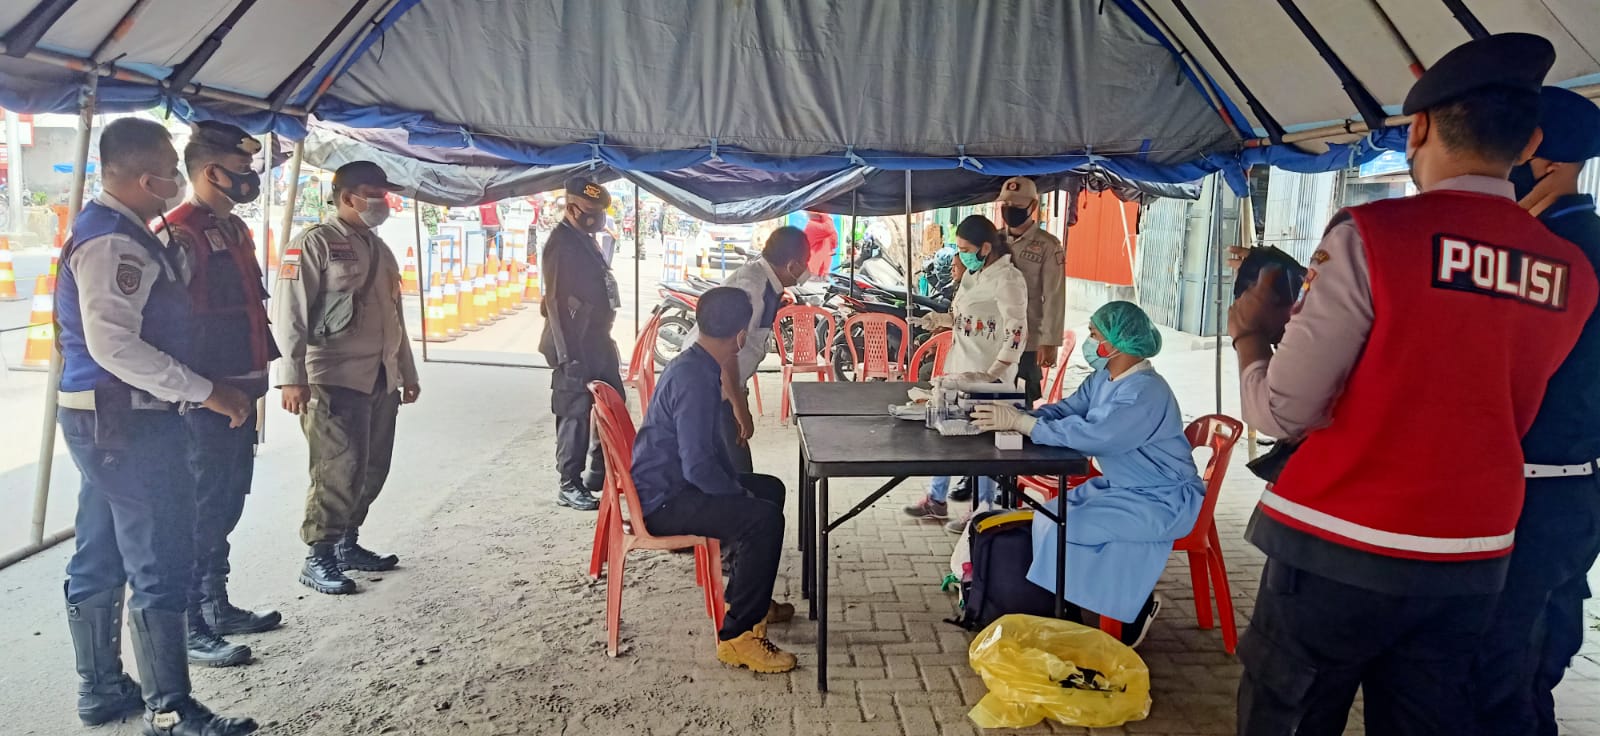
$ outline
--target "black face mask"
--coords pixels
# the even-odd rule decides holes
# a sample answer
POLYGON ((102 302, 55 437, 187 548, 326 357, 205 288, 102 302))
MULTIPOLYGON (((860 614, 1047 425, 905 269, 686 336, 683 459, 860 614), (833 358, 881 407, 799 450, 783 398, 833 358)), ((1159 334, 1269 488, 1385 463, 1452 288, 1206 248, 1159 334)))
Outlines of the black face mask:
MULTIPOLYGON (((1519 201, 1527 197, 1544 177, 1535 177, 1532 171, 1531 162, 1516 166, 1511 169, 1509 179, 1514 188, 1514 197, 1519 201)), ((1545 177, 1549 175, 1547 171, 1545 177)))
POLYGON ((261 193, 261 182, 260 175, 252 171, 242 172, 234 172, 219 166, 219 170, 226 174, 229 182, 226 186, 218 183, 217 188, 230 199, 236 203, 242 204, 254 201, 261 193))
POLYGON ((1031 219, 1030 208, 1007 206, 1002 207, 1002 217, 1008 227, 1016 228, 1021 226, 1031 219))
POLYGON ((597 233, 604 229, 604 220, 600 214, 587 212, 575 206, 572 209, 574 223, 581 231, 589 233, 597 233))

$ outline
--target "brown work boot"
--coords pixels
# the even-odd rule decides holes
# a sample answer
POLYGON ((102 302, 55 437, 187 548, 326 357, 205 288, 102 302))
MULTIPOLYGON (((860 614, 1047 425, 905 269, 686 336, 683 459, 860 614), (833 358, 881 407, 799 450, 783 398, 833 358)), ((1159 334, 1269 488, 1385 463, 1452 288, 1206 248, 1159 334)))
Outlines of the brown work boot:
POLYGON ((794 605, 786 602, 779 602, 774 600, 769 603, 769 608, 765 620, 766 623, 785 623, 793 619, 796 610, 794 605))
POLYGON ((717 652, 718 660, 733 668, 747 668, 758 673, 776 674, 791 671, 796 667, 797 661, 795 655, 784 651, 762 636, 751 630, 734 639, 718 642, 717 652))

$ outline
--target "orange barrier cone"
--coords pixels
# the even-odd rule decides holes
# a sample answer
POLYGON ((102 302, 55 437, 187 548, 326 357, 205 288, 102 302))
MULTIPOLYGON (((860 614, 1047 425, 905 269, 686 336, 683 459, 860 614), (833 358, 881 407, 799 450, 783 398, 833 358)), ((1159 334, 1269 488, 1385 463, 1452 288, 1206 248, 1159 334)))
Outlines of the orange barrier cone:
MULTIPOLYGON (((59 261, 62 251, 62 247, 59 242, 53 247, 48 273, 49 276, 54 277, 58 275, 59 261)), ((53 292, 53 279, 52 281, 52 294, 53 292)))
POLYGON ((464 285, 463 294, 467 299, 464 304, 470 303, 470 311, 465 311, 463 318, 463 325, 466 329, 477 330, 488 324, 489 320, 486 315, 487 304, 483 290, 483 282, 481 276, 481 267, 467 267, 469 276, 464 285))
POLYGON ((443 280, 442 294, 443 298, 442 303, 446 333, 451 338, 459 337, 462 333, 458 287, 454 274, 449 274, 443 280))
POLYGON ((433 342, 442 342, 453 338, 449 333, 447 319, 444 308, 443 286, 436 274, 427 292, 426 312, 427 322, 425 340, 433 342))
POLYGON ((37 277, 31 308, 28 331, 22 367, 28 369, 45 369, 49 366, 55 343, 54 312, 54 299, 55 277, 51 275, 37 277))
POLYGON ((10 249, 8 237, 0 236, 0 301, 17 301, 22 299, 16 289, 13 253, 10 249))
POLYGON ((408 295, 419 295, 420 287, 415 249, 408 246, 401 275, 401 293, 408 295))
POLYGON ((487 263, 478 267, 478 278, 483 297, 483 310, 480 314, 480 323, 485 325, 501 319, 498 306, 498 296, 496 290, 495 278, 487 263))
POLYGON ((514 310, 520 311, 526 308, 524 290, 524 273, 526 266, 522 261, 512 261, 506 265, 508 286, 508 293, 514 310))
POLYGON ((514 305, 511 299, 510 270, 509 264, 502 263, 496 260, 494 264, 495 268, 495 287, 499 311, 502 316, 511 314, 514 310, 514 305))
POLYGON ((524 275, 523 295, 525 300, 529 302, 539 302, 541 298, 541 291, 540 270, 536 251, 530 246, 527 258, 527 268, 524 275))

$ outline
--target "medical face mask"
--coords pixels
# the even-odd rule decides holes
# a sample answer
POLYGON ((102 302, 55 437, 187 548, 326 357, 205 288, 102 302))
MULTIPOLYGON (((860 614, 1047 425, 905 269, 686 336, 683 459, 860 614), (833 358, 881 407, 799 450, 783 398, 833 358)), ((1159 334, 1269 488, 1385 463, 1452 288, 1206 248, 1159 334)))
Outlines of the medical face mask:
POLYGON ((575 224, 583 231, 589 233, 597 233, 604 229, 604 220, 600 214, 588 212, 577 206, 573 205, 575 224))
POLYGON ((981 270, 985 264, 983 257, 976 253, 966 252, 963 251, 958 254, 961 261, 969 273, 975 273, 981 270))
POLYGON ((1549 175, 1549 171, 1543 176, 1535 177, 1532 170, 1531 161, 1517 166, 1511 169, 1509 179, 1514 188, 1514 197, 1519 201, 1527 197, 1537 185, 1541 181, 1549 175))
POLYGON ((365 208, 358 214, 359 218, 367 228, 376 228, 388 219, 390 212, 386 197, 377 197, 375 198, 365 198, 365 208))
POLYGON ((227 176, 228 185, 216 184, 217 188, 232 201, 238 204, 252 202, 259 196, 261 183, 260 175, 253 171, 237 172, 218 166, 218 170, 227 176))
POLYGON ((1105 368, 1113 351, 1110 346, 1091 336, 1083 342, 1081 349, 1082 356, 1092 369, 1099 371, 1105 368))
POLYGON ((1022 207, 1006 206, 1002 208, 1002 217, 1007 226, 1013 228, 1020 227, 1030 219, 1030 208, 1022 207))
POLYGON ((146 187, 145 191, 162 202, 162 213, 169 211, 184 203, 188 183, 180 171, 175 177, 164 177, 153 175, 147 175, 150 179, 173 182, 176 193, 169 197, 161 195, 146 187))

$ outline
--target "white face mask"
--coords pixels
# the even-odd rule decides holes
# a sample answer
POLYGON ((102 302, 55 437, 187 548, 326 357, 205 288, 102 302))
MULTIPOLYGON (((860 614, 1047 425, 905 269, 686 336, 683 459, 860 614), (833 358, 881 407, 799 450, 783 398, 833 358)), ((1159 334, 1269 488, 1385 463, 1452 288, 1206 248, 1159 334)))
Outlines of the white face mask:
POLYGON ((163 177, 150 174, 148 178, 175 183, 176 193, 170 197, 164 197, 148 188, 144 190, 151 195, 161 200, 163 213, 173 210, 185 201, 187 192, 187 180, 181 172, 177 172, 174 177, 163 177))
POLYGON ((390 211, 386 197, 376 197, 374 198, 365 198, 365 207, 358 215, 363 224, 370 228, 377 227, 386 221, 390 215, 390 211))

